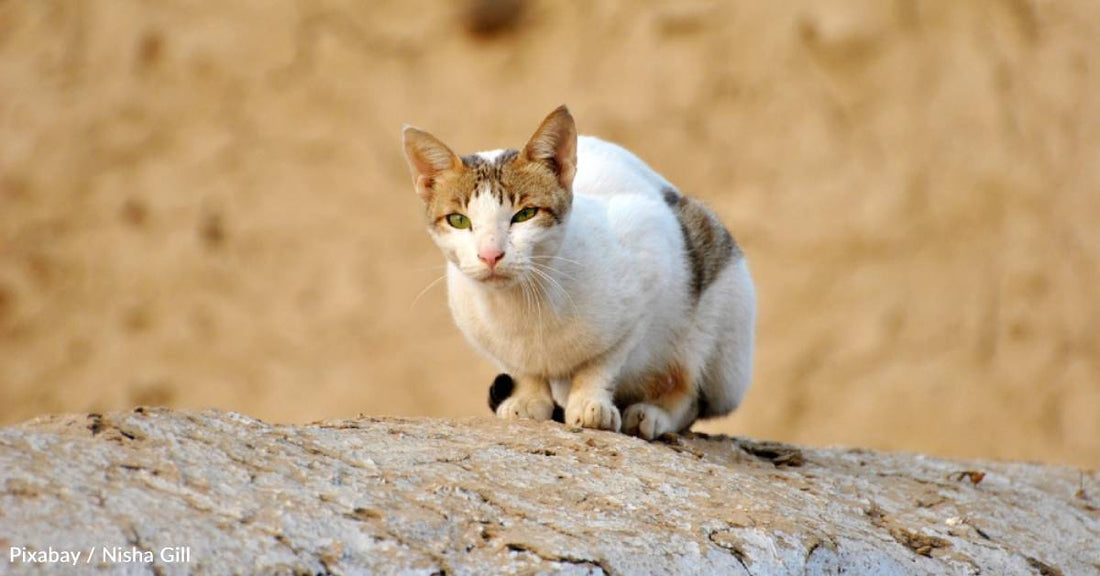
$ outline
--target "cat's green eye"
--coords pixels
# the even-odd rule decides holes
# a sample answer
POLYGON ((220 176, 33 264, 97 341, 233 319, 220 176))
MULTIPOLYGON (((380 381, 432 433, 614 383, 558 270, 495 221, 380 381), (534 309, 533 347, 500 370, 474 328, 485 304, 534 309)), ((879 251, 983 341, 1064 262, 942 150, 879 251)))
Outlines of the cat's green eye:
POLYGON ((459 213, 453 213, 446 216, 447 221, 453 228, 460 229, 465 229, 469 228, 471 224, 468 217, 459 213))
POLYGON ((521 210, 515 214, 512 218, 511 223, 518 223, 523 222, 530 219, 536 215, 538 211, 538 208, 533 207, 529 207, 521 210))

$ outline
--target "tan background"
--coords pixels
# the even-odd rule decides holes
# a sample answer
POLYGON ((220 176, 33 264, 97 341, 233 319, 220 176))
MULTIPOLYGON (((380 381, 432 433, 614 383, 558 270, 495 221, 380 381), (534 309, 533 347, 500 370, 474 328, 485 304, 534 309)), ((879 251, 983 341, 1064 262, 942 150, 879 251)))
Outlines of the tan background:
POLYGON ((444 416, 481 415, 492 367, 469 351, 449 319, 441 285, 414 299, 441 271, 441 258, 424 232, 398 143, 403 121, 430 129, 461 151, 519 145, 553 106, 568 102, 583 131, 619 141, 723 215, 750 257, 760 296, 757 378, 741 412, 706 428, 814 444, 841 444, 1100 466, 1100 59, 1100 3, 1090 0, 812 0, 784 2, 536 1, 501 35, 471 34, 459 2, 361 2, 8 0, 0 3, 0 422, 11 423, 46 412, 121 409, 138 403, 233 409, 276 421, 304 421, 365 413, 444 416))

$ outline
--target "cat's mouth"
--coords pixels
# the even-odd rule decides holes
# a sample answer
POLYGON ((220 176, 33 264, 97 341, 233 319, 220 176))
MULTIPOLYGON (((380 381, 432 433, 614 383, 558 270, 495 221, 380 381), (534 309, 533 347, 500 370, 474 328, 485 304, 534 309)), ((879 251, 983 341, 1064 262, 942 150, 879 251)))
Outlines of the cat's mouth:
POLYGON ((479 281, 486 284, 495 285, 500 285, 511 282, 513 279, 512 275, 503 274, 499 272, 491 272, 478 279, 479 281))
POLYGON ((483 284, 491 286, 504 286, 513 282, 515 278, 512 274, 498 270, 484 270, 474 277, 475 280, 483 284))

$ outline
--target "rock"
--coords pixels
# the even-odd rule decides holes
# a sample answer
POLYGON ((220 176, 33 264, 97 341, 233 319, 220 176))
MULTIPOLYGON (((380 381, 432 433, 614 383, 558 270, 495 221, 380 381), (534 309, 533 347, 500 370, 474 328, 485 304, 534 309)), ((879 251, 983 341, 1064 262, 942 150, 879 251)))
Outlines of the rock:
POLYGON ((1094 473, 1029 464, 942 460, 920 456, 837 449, 814 450, 723 436, 689 435, 649 443, 617 434, 577 430, 554 424, 481 419, 461 420, 366 418, 292 426, 272 425, 234 413, 139 409, 131 413, 46 417, 0 431, 0 573, 72 574, 71 565, 26 562, 16 554, 81 553, 82 572, 175 574, 268 573, 436 573, 469 574, 545 571, 569 573, 886 574, 1086 574, 1100 570, 1100 523, 1094 473))

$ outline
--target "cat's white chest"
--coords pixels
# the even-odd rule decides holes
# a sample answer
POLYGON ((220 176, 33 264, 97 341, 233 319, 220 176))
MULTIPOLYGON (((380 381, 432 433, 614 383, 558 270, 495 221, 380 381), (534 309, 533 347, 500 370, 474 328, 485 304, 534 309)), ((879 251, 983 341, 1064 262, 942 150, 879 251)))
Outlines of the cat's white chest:
MULTIPOLYGON (((500 363, 504 369, 516 372, 536 374, 546 377, 567 377, 572 370, 590 357, 593 350, 604 347, 604 336, 580 315, 575 302, 564 294, 548 299, 536 299, 533 293, 509 299, 488 298, 475 287, 470 286, 465 278, 451 277, 448 283, 449 300, 456 324, 470 341, 500 363)), ((456 270, 449 274, 462 274, 456 270)))

